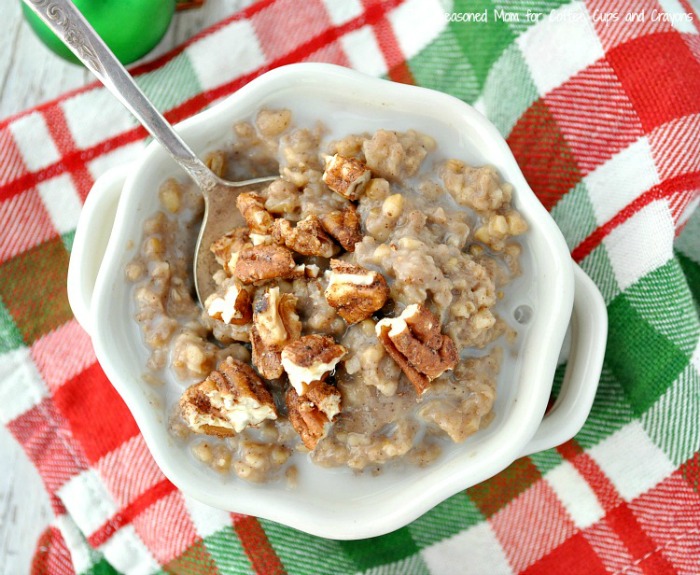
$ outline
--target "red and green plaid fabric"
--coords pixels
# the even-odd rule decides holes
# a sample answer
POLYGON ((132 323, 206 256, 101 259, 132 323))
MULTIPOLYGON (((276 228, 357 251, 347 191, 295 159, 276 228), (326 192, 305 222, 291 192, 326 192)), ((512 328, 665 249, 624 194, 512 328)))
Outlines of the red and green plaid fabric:
POLYGON ((519 460, 493 479, 454 496, 403 529, 373 540, 340 542, 313 537, 265 520, 212 510, 178 492, 155 466, 132 418, 96 363, 90 342, 71 314, 66 298, 65 276, 76 220, 92 183, 105 169, 137 157, 145 134, 111 96, 95 84, 0 123, 0 419, 26 451, 44 480, 57 519, 39 542, 34 573, 314 574, 318 573, 413 574, 700 574, 700 212, 695 210, 700 196, 700 28, 687 0, 632 1, 496 0, 441 2, 437 0, 265 0, 218 24, 167 56, 138 69, 141 85, 174 122, 183 119, 273 67, 297 61, 325 61, 448 92, 480 108, 505 135, 531 185, 564 232, 573 256, 601 288, 608 306, 610 329, 605 365, 591 416, 574 441, 519 460), (464 23, 457 15, 487 11, 488 22, 464 23), (618 12, 617 21, 603 21, 607 12, 618 12))

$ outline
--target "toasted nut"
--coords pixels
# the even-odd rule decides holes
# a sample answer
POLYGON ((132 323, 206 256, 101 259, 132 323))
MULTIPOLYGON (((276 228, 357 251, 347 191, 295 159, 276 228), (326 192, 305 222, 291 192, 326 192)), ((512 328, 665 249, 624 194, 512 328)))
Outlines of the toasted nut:
POLYGON ((296 311, 297 297, 291 294, 280 294, 279 287, 270 287, 261 297, 257 297, 254 303, 254 310, 253 321, 263 343, 267 348, 281 351, 285 345, 297 339, 301 334, 301 323, 296 311))
POLYGON ((332 190, 349 200, 354 201, 358 199, 364 187, 371 178, 371 172, 364 163, 352 158, 347 158, 336 154, 326 159, 326 166, 322 178, 323 182, 332 190))
POLYGON ((284 370, 281 363, 281 353, 280 351, 267 348, 261 339, 257 328, 253 326, 250 331, 251 355, 251 360, 253 364, 265 379, 272 380, 282 377, 284 370))
POLYGON ((429 309, 421 305, 413 305, 406 308, 400 317, 404 320, 416 338, 425 345, 431 349, 440 349, 443 337, 438 319, 429 309))
POLYGON ((308 278, 313 279, 318 277, 320 273, 320 269, 318 265, 314 264, 302 264, 299 266, 304 273, 304 277, 308 278))
POLYGON ((339 390, 334 386, 322 381, 316 381, 311 384, 304 397, 315 405, 320 411, 326 415, 328 421, 333 422, 342 409, 342 397, 339 390))
POLYGON ((291 251, 280 245, 263 245, 255 246, 247 245, 238 254, 232 274, 239 279, 242 283, 247 284, 278 278, 286 279, 294 277, 296 264, 293 259, 291 251))
POLYGON ((180 398, 179 407, 184 420, 192 431, 211 435, 230 436, 240 432, 246 427, 258 425, 265 419, 277 419, 277 413, 272 396, 252 368, 243 362, 229 358, 219 364, 218 369, 211 372, 205 380, 188 388, 180 398))
POLYGON ((317 216, 311 215, 300 221, 295 228, 289 220, 282 218, 275 220, 272 235, 275 241, 302 255, 309 256, 318 256, 329 258, 338 252, 339 248, 325 232, 317 216))
POLYGON ((291 385, 299 395, 304 395, 312 382, 324 380, 335 368, 339 361, 346 355, 347 351, 343 346, 336 344, 332 337, 313 334, 303 337, 285 347, 282 352, 281 359, 282 365, 289 378, 291 385))
POLYGON ((394 361, 399 365, 420 395, 429 387, 431 381, 446 371, 454 368, 459 358, 456 347, 450 336, 442 335, 438 318, 422 305, 412 303, 398 318, 385 318, 376 324, 376 335, 394 361))
POLYGON ((323 215, 320 220, 322 226, 346 251, 353 252, 355 248, 355 244, 362 241, 362 237, 360 219, 356 209, 352 205, 341 211, 333 211, 323 215))
POLYGON ((250 232, 250 240, 253 246, 266 245, 270 245, 275 243, 272 235, 268 234, 259 234, 250 232))
POLYGON ((232 274, 240 251, 245 245, 250 245, 249 230, 243 227, 233 229, 212 243, 209 250, 214 254, 217 261, 224 269, 227 273, 232 274))
POLYGON ((326 435, 330 424, 341 410, 341 394, 335 387, 320 381, 315 381, 310 387, 306 395, 300 397, 294 388, 290 386, 285 398, 291 425, 300 436, 305 446, 310 450, 314 450, 318 442, 326 435))
MULTIPOLYGON (((398 351, 431 380, 437 378, 445 371, 454 367, 458 360, 458 354, 454 343, 449 336, 441 334, 439 321, 428 309, 421 305, 414 304, 407 307, 399 318, 404 321, 408 329, 402 330, 395 335, 389 334, 398 351)), ((400 324, 396 324, 395 328, 400 328, 400 324)))
POLYGON ((351 324, 364 320, 383 307, 389 295, 389 289, 385 279, 380 273, 339 260, 333 259, 331 263, 331 271, 327 273, 329 280, 325 295, 327 301, 345 321, 351 324))
POLYGON ((377 336, 389 355, 399 366, 414 387, 419 396, 423 394, 430 385, 430 379, 413 366, 397 349, 389 336, 391 329, 389 325, 381 323, 389 320, 384 319, 377 324, 377 336))
POLYGON ((218 292, 211 294, 207 299, 204 306, 209 316, 222 321, 227 324, 240 325, 244 325, 250 322, 252 317, 251 294, 247 288, 234 281, 226 286, 223 296, 218 292))
POLYGON ((284 372, 281 361, 281 352, 284 346, 298 339, 301 334, 301 323, 295 309, 297 301, 296 297, 290 294, 280 294, 279 287, 272 287, 254 301, 254 308, 253 325, 250 334, 252 357, 252 362, 265 379, 276 379, 282 376, 284 372))
POLYGON ((268 234, 272 227, 273 221, 273 217, 265 208, 265 199, 257 194, 250 192, 240 193, 236 201, 236 205, 246 221, 251 232, 258 234, 268 234))

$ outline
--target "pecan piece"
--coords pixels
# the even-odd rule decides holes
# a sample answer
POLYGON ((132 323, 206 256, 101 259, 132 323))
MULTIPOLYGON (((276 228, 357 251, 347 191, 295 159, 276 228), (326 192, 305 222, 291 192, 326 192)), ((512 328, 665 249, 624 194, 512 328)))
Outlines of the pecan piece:
POLYGON ((250 292, 248 288, 229 278, 226 282, 223 295, 219 292, 215 292, 208 297, 204 305, 208 315, 213 318, 220 320, 227 324, 240 325, 244 325, 250 323, 252 316, 252 300, 250 292))
POLYGON ((339 260, 331 259, 331 271, 327 272, 328 286, 325 292, 325 296, 328 302, 348 324, 352 324, 364 320, 383 307, 389 295, 389 288, 385 279, 380 273, 368 270, 362 267, 339 260))
POLYGON ((282 218, 275 220, 272 232, 272 236, 276 242, 304 256, 318 256, 329 258, 338 252, 339 248, 325 232, 318 218, 314 215, 310 215, 293 226, 289 220, 282 218))
POLYGON ((251 355, 251 361, 261 375, 266 379, 271 380, 280 378, 284 372, 281 362, 281 352, 267 348, 261 339, 257 329, 254 325, 250 331, 251 355))
POLYGON ((412 303, 398 318, 385 318, 376 324, 376 335, 388 353, 400 367, 414 386, 418 395, 424 393, 432 381, 446 371, 455 367, 459 358, 455 344, 449 336, 442 334, 438 318, 424 306, 412 303))
POLYGON ((251 232, 262 235, 268 234, 271 229, 273 222, 273 216, 265 209, 265 199, 261 196, 252 192, 243 192, 237 198, 236 205, 246 221, 251 232))
POLYGON ((284 372, 281 361, 281 353, 284 346, 298 339, 301 334, 301 323, 296 311, 297 298, 291 294, 280 294, 279 287, 272 287, 254 301, 253 325, 250 334, 252 353, 252 361, 260 373, 267 379, 278 379, 284 372))
POLYGON ((308 390, 312 382, 324 380, 335 368, 338 362, 346 355, 347 351, 342 345, 336 344, 332 337, 316 334, 312 334, 300 338, 284 348, 281 355, 281 362, 292 386, 299 395, 304 395, 308 390))
POLYGON ((213 370, 205 380, 188 388, 181 397, 179 402, 180 412, 188 427, 194 432, 220 436, 231 436, 249 426, 255 426, 267 419, 277 419, 277 413, 272 396, 260 378, 249 365, 230 357, 220 363, 217 370, 213 370))
POLYGON ((349 200, 354 201, 358 199, 365 186, 369 181, 372 175, 371 172, 364 163, 358 160, 341 156, 336 154, 326 159, 326 163, 325 170, 322 177, 323 182, 332 190, 349 200))
POLYGON ((210 244, 210 250, 214 255, 217 262, 231 275, 235 267, 239 252, 250 243, 249 230, 243 227, 233 229, 210 244))
POLYGON ((290 422, 295 430, 300 436, 305 446, 310 450, 314 450, 318 442, 326 435, 329 427, 341 409, 341 396, 339 391, 333 386, 317 380, 309 388, 306 394, 300 397, 293 387, 288 388, 285 398, 290 422))
POLYGON ((253 321, 263 342, 267 347, 280 351, 289 343, 299 338, 301 331, 301 323, 296 311, 297 297, 288 293, 280 294, 280 287, 272 287, 255 300, 253 321))
POLYGON ((277 278, 287 279, 295 277, 297 273, 291 251, 280 245, 261 245, 255 246, 247 245, 238 254, 232 274, 244 284, 249 284, 277 278))
POLYGON ((335 239, 346 251, 353 252, 355 248, 355 244, 362 241, 362 237, 360 219, 356 209, 352 205, 340 211, 334 211, 324 214, 320 219, 321 224, 327 233, 335 239))

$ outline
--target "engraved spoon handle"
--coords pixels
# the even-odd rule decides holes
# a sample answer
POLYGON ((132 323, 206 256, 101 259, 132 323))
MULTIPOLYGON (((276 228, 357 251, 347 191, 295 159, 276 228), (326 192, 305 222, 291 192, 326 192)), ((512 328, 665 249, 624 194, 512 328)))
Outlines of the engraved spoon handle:
POLYGON ((79 59, 104 85, 139 121, 148 131, 193 178, 205 195, 217 184, 218 179, 179 136, 168 122, 143 93, 135 81, 70 0, 23 0, 71 50, 79 59))

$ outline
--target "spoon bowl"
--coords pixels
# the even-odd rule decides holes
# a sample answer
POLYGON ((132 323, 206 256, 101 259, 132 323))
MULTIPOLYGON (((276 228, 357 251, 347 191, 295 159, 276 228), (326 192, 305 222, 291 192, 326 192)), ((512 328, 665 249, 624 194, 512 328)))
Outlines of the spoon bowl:
POLYGON ((236 204, 236 196, 245 190, 255 190, 274 180, 276 176, 233 182, 218 177, 192 150, 140 89, 136 82, 90 24, 70 0, 24 0, 25 4, 60 38, 73 53, 136 118, 153 137, 188 174, 198 186, 204 198, 205 207, 193 261, 195 287, 200 304, 204 304, 208 296, 216 290, 212 276, 216 268, 216 263, 208 248, 214 240, 236 225, 234 210, 229 207, 236 204))

